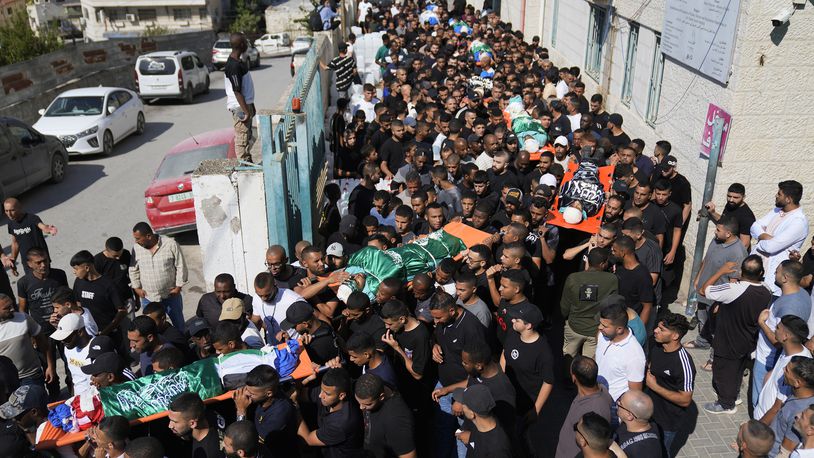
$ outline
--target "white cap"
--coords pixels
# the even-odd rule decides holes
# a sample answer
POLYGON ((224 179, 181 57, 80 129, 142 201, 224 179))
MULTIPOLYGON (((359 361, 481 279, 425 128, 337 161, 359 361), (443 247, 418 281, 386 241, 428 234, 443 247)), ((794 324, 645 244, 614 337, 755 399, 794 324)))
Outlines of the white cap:
POLYGON ((343 247, 339 242, 335 242, 327 247, 326 252, 326 256, 331 256, 340 257, 344 256, 344 252, 343 247))
POLYGON ((84 328, 84 321, 82 316, 72 312, 61 318, 55 332, 51 334, 51 338, 58 341, 61 341, 67 338, 70 334, 79 329, 84 328))
POLYGON ((566 137, 564 136, 559 136, 555 139, 554 144, 555 145, 568 146, 568 141, 566 137))
POLYGON ((566 207, 562 212, 564 221, 569 224, 577 224, 581 222, 583 218, 582 211, 576 208, 572 207, 566 207))
POLYGON ((539 184, 548 186, 554 188, 557 186, 557 182, 556 178, 553 174, 549 173, 546 173, 540 177, 539 184))

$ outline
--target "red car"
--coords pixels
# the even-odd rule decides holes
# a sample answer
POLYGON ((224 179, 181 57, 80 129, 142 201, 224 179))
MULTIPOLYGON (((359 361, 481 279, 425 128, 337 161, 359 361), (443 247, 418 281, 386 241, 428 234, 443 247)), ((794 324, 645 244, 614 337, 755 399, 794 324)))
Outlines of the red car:
POLYGON ((145 203, 148 220, 156 232, 166 234, 195 230, 195 214, 191 180, 192 173, 203 160, 235 158, 234 131, 231 127, 208 132, 188 138, 171 149, 166 155, 157 170, 152 182, 145 192, 145 203))

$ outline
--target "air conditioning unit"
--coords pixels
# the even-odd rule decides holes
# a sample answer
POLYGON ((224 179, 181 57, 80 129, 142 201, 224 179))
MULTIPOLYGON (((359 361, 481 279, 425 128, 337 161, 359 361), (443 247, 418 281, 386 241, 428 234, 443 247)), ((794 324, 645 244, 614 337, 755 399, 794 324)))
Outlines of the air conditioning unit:
POLYGON ((135 23, 137 22, 137 18, 135 14, 126 14, 125 17, 126 21, 130 22, 131 23, 135 23))

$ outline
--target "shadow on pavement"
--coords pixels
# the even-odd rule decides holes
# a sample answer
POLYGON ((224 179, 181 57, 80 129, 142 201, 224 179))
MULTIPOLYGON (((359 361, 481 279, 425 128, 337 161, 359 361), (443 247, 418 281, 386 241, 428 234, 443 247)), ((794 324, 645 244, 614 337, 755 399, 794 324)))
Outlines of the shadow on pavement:
MULTIPOLYGON (((57 184, 43 184, 18 196, 24 205, 27 212, 38 213, 63 203, 93 184, 97 181, 106 176, 103 165, 77 162, 70 160, 64 181, 57 184)), ((4 217, 0 223, 5 224, 8 220, 4 217)), ((92 215, 84 215, 88 218, 92 215)))
POLYGON ((172 236, 179 245, 186 246, 197 246, 199 243, 197 231, 192 230, 194 231, 190 231, 174 234, 172 236))

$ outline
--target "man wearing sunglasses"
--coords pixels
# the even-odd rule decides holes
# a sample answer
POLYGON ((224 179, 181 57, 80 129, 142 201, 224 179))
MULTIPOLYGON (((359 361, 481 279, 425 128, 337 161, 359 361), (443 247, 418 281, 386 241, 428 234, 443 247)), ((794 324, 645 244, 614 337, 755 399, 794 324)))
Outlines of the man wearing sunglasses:
POLYGON ((657 426, 650 422, 653 412, 653 403, 650 397, 642 391, 636 390, 629 390, 622 395, 617 402, 617 411, 620 421, 620 425, 616 432, 618 442, 623 451, 630 457, 662 457, 662 446, 657 426))

